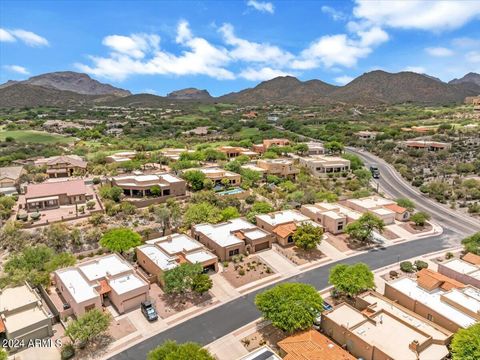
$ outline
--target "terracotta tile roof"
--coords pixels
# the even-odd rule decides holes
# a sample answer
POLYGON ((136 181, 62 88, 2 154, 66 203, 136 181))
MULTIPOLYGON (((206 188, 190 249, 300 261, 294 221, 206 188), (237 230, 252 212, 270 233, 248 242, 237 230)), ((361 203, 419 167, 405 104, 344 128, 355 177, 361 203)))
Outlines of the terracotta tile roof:
POLYGON ((100 287, 99 294, 101 295, 107 293, 111 291, 111 287, 110 286, 106 280, 102 280, 98 283, 100 283, 100 287))
POLYGON ((4 167, 0 168, 0 179, 6 178, 14 180, 16 180, 20 178, 23 168, 23 166, 14 166, 10 167, 4 167))
POLYGON ((391 204, 389 205, 385 205, 384 207, 396 213, 401 214, 402 214, 407 211, 407 209, 396 204, 391 204))
POLYGON ((2 319, 0 317, 0 333, 2 333, 6 331, 6 328, 4 323, 2 319))
POLYGON ((34 184, 28 185, 26 190, 25 197, 26 199, 59 195, 62 194, 66 194, 67 196, 80 195, 88 193, 87 188, 83 180, 75 180, 71 181, 68 181, 49 183, 34 184))
POLYGON ((272 231, 274 233, 282 238, 285 238, 292 234, 297 228, 296 224, 293 222, 289 223, 288 223, 276 226, 272 231))
POLYGON ((315 330, 308 330, 303 332, 293 335, 278 342, 278 346, 287 353, 283 360, 355 360, 355 358, 332 341, 322 334, 315 330))
POLYGON ((480 256, 473 253, 467 253, 462 259, 465 261, 475 265, 480 265, 480 256))
POLYGON ((434 271, 427 269, 423 269, 417 273, 417 281, 418 285, 427 290, 432 290, 436 288, 440 288, 446 291, 456 288, 464 288, 466 285, 453 279, 434 271))

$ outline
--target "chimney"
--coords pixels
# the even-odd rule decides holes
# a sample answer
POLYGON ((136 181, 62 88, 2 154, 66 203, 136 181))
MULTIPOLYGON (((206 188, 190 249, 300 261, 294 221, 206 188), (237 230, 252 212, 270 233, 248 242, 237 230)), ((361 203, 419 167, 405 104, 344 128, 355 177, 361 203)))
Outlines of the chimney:
POLYGON ((413 351, 417 356, 418 357, 418 349, 420 345, 418 341, 419 340, 416 340, 412 341, 409 345, 409 349, 413 351))

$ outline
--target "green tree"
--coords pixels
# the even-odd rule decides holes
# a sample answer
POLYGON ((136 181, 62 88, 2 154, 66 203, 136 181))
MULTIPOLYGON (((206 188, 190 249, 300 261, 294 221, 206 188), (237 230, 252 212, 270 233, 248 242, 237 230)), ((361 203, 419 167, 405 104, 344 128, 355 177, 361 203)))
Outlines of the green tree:
POLYGON ((256 215, 261 214, 269 213, 273 211, 274 210, 272 206, 268 203, 264 201, 258 201, 257 203, 256 201, 247 215, 247 218, 250 222, 255 223, 256 219, 256 215))
POLYGON ((203 269, 201 265, 197 263, 196 264, 184 263, 174 268, 166 271, 163 275, 165 292, 169 294, 181 294, 193 291, 201 293, 208 291, 211 287, 212 283, 207 280, 203 277, 201 277, 203 269))
POLYGON ((415 225, 423 227, 430 218, 430 215, 424 212, 417 212, 410 217, 410 220, 415 223, 415 225))
POLYGON ((160 186, 156 185, 155 185, 151 187, 150 190, 151 195, 156 197, 161 196, 162 192, 160 186))
POLYGON ((470 252, 475 254, 480 255, 480 232, 478 232, 462 240, 462 243, 466 252, 470 252))
POLYGON ((189 171, 186 171, 183 176, 184 178, 188 183, 190 187, 193 191, 198 191, 203 189, 205 177, 205 174, 197 170, 193 170, 189 171))
POLYGON ((122 253, 134 247, 141 245, 142 241, 140 234, 127 228, 116 228, 107 231, 100 240, 100 245, 108 249, 113 252, 118 252, 122 253))
POLYGON ((364 168, 361 168, 354 171, 354 174, 363 186, 367 186, 369 184, 370 180, 372 177, 372 175, 370 171, 364 168))
POLYGON ((43 235, 44 235, 47 245, 56 249, 59 250, 66 247, 70 240, 70 232, 66 225, 62 223, 56 223, 50 225, 44 229, 43 235))
POLYGON ((193 342, 189 342, 181 344, 177 344, 176 342, 171 340, 167 340, 161 345, 157 347, 150 351, 147 355, 147 360, 216 360, 207 350, 202 348, 199 344, 193 342))
POLYGON ((195 292, 201 294, 203 294, 212 288, 213 284, 213 283, 210 277, 206 274, 200 273, 202 274, 199 274, 193 278, 192 287, 191 289, 195 292))
POLYGON ((337 291, 338 291, 349 296, 354 296, 366 290, 375 289, 374 276, 368 265, 362 263, 358 263, 353 265, 341 264, 336 265, 330 269, 329 279, 329 283, 333 285, 337 291))
POLYGON ((456 332, 453 337, 451 344, 452 360, 475 360, 480 359, 480 323, 477 323, 465 329, 461 329, 456 332))
POLYGON ((221 212, 222 221, 227 221, 236 218, 240 217, 240 213, 239 213, 237 208, 233 206, 229 206, 224 209, 221 212))
POLYGON ((337 141, 331 141, 324 144, 325 149, 326 149, 330 152, 336 154, 343 152, 344 148, 344 145, 341 143, 337 141))
POLYGON ((414 202, 411 200, 407 198, 399 198, 395 200, 397 204, 398 205, 405 208, 409 211, 412 212, 415 208, 416 207, 414 202))
POLYGON ((2 348, 0 348, 0 360, 7 360, 8 358, 8 353, 2 348))
POLYGON ((111 316, 106 311, 105 313, 98 309, 92 309, 77 319, 68 324, 65 333, 68 336, 72 339, 74 343, 77 343, 81 346, 85 346, 89 342, 94 340, 107 331, 111 321, 111 316))
POLYGON ((200 202, 202 203, 190 204, 185 212, 183 219, 183 223, 187 228, 194 224, 209 223, 217 223, 221 221, 222 219, 219 208, 207 202, 200 202))
POLYGON ((351 169, 353 171, 360 169, 364 166, 364 164, 360 157, 354 154, 353 154, 346 153, 342 155, 343 158, 349 160, 351 169))
POLYGON ((315 288, 309 285, 300 283, 285 283, 276 286, 259 294, 255 298, 255 303, 258 309, 261 311, 264 318, 271 321, 274 326, 284 331, 291 333, 298 330, 306 329, 312 326, 314 320, 322 310, 323 300, 315 288))
POLYGON ((99 192, 102 199, 107 199, 112 200, 116 202, 119 202, 123 193, 123 189, 120 189, 122 188, 115 186, 105 185, 100 187, 99 192))
POLYGON ((322 239, 323 232, 322 228, 318 226, 314 226, 313 224, 309 223, 305 223, 298 226, 296 230, 293 235, 293 240, 295 245, 305 250, 315 249, 320 243, 322 239))
POLYGON ((382 219, 379 218, 371 213, 367 212, 362 215, 358 220, 351 223, 347 225, 346 229, 346 233, 353 238, 358 240, 364 242, 370 241, 374 230, 382 231, 385 225, 382 219))

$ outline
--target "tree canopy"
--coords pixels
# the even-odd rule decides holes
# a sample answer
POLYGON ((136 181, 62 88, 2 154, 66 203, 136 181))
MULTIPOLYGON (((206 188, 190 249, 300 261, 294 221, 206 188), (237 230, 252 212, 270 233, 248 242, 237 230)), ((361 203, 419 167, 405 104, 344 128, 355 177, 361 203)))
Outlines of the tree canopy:
POLYGON ((205 174, 197 170, 192 170, 190 171, 186 171, 183 176, 185 180, 186 180, 193 191, 198 191, 203 189, 204 185, 204 181, 206 177, 205 174))
POLYGON ((470 252, 475 254, 480 255, 480 232, 478 232, 462 240, 462 243, 466 252, 470 252))
POLYGON ((315 249, 317 245, 319 245, 322 239, 323 232, 322 228, 318 226, 314 226, 313 224, 309 223, 304 223, 306 224, 299 225, 293 235, 293 240, 295 245, 305 250, 315 249))
POLYGON ((217 223, 222 220, 222 216, 218 207, 206 202, 202 202, 200 203, 190 204, 184 214, 183 222, 186 227, 189 227, 194 224, 209 223, 217 223))
POLYGON ((309 285, 300 283, 285 283, 276 286, 257 295, 255 301, 257 308, 261 311, 264 318, 271 321, 274 326, 284 331, 291 333, 298 330, 306 329, 312 326, 314 320, 322 310, 323 300, 315 288, 309 285))
POLYGON ((416 224, 414 225, 420 226, 424 226, 429 219, 430 219, 430 215, 424 212, 417 212, 411 216, 410 220, 416 224))
POLYGON ((337 291, 338 291, 349 296, 354 296, 366 290, 375 289, 374 276, 368 265, 362 263, 358 263, 353 265, 341 264, 336 265, 330 269, 329 279, 329 283, 333 285, 337 291))
POLYGON ((68 324, 65 333, 66 335, 71 337, 74 342, 79 342, 80 344, 84 344, 95 339, 99 336, 107 331, 111 321, 111 317, 109 313, 105 313, 98 309, 92 309, 77 319, 68 324))
POLYGON ((480 359, 480 323, 477 323, 465 329, 461 329, 457 331, 454 335, 451 344, 452 360, 473 360, 480 359))
POLYGON ((189 342, 181 344, 177 344, 176 342, 171 340, 167 340, 161 345, 157 347, 150 351, 147 355, 147 360, 213 360, 215 359, 207 350, 202 348, 199 344, 193 342, 189 342))
POLYGON ((414 210, 416 205, 415 204, 413 201, 407 198, 399 198, 395 200, 397 204, 398 205, 405 208, 410 211, 412 211, 414 210))
POLYGON ((141 245, 142 241, 140 234, 127 228, 116 228, 108 231, 104 234, 100 240, 100 245, 108 249, 113 252, 119 252, 121 253, 130 249, 137 246, 141 245))
POLYGON ((200 264, 184 263, 174 268, 166 271, 163 275, 163 279, 165 284, 164 288, 166 293, 173 294, 181 294, 193 291, 201 294, 209 290, 213 285, 211 280, 208 275, 202 273, 203 270, 200 264))
POLYGON ((382 219, 379 218, 371 213, 366 212, 357 220, 347 225, 346 229, 346 233, 353 238, 359 240, 363 242, 370 241, 374 230, 382 231, 385 225, 382 219))

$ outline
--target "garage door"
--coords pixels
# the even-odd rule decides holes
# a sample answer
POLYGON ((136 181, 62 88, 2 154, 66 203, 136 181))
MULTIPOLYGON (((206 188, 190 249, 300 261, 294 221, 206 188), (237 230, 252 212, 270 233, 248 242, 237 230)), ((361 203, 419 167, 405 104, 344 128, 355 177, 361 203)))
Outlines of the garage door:
POLYGON ((124 312, 126 312, 140 307, 141 302, 145 300, 146 298, 144 294, 142 294, 137 296, 136 296, 126 300, 123 303, 124 312))
POLYGON ((258 244, 255 245, 255 252, 256 252, 270 248, 269 247, 269 243, 267 240, 266 242, 258 244))

